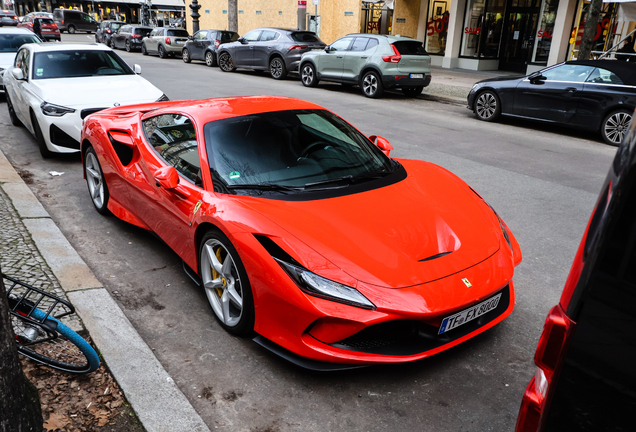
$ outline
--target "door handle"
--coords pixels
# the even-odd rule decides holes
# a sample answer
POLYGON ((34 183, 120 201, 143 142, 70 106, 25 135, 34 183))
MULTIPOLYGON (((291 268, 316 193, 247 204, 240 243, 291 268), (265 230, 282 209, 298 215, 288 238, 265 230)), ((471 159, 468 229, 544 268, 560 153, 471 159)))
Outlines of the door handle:
POLYGON ((250 49, 253 49, 255 47, 251 46, 250 45, 250 49))
POLYGON ((365 56, 362 56, 361 59, 366 59, 369 57, 365 56))
POLYGON ((569 87, 565 89, 567 91, 571 93, 573 93, 577 91, 577 88, 571 87, 569 87))
POLYGON ((335 58, 343 58, 343 56, 338 56, 335 58))

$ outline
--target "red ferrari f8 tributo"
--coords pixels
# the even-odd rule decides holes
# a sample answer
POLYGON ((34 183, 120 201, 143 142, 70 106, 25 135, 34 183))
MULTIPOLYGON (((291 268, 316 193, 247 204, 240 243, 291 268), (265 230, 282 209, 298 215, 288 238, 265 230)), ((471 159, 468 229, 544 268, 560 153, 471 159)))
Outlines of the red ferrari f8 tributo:
POLYGON ((214 314, 223 328, 235 335, 256 335, 255 342, 304 367, 322 369, 418 360, 455 346, 499 323, 511 313, 514 306, 513 273, 522 256, 517 242, 505 223, 485 201, 463 181, 445 169, 423 161, 391 158, 389 141, 379 136, 367 137, 337 115, 314 104, 291 98, 257 96, 154 103, 113 108, 90 115, 84 122, 81 146, 86 181, 95 209, 156 233, 183 259, 186 267, 204 288, 214 314))

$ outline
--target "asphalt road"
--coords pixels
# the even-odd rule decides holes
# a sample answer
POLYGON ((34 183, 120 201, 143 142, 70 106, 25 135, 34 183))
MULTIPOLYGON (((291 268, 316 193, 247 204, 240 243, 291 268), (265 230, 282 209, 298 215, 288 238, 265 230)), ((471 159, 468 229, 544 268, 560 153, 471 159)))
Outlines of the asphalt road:
MULTIPOLYGON (((517 300, 514 313, 500 325, 464 344, 426 360, 403 365, 374 367, 342 373, 310 373, 285 362, 250 341, 229 336, 216 322, 203 292, 182 273, 180 259, 153 235, 111 217, 102 217, 94 210, 83 181, 79 157, 60 157, 45 161, 40 157, 35 140, 25 129, 11 126, 6 108, 0 106, 0 147, 30 181, 30 186, 66 236, 109 291, 210 428, 237 431, 340 430, 363 431, 512 431, 524 389, 534 371, 532 359, 547 311, 558 302, 571 262, 615 151, 591 134, 517 120, 491 124, 477 121, 463 104, 425 98, 410 100, 396 93, 379 100, 367 100, 354 88, 322 84, 316 89, 304 88, 296 77, 280 82, 255 72, 224 73, 201 63, 185 64, 179 59, 162 59, 118 52, 129 64, 140 63, 143 75, 173 99, 262 94, 291 96, 309 100, 336 112, 365 133, 385 136, 395 148, 391 156, 429 160, 457 173, 495 207, 517 237, 525 258, 515 273, 517 300), (50 177, 49 171, 65 172, 61 177, 50 177)), ((91 41, 86 35, 63 36, 63 40, 91 41)), ((378 218, 382 213, 382 203, 378 203, 378 218)))

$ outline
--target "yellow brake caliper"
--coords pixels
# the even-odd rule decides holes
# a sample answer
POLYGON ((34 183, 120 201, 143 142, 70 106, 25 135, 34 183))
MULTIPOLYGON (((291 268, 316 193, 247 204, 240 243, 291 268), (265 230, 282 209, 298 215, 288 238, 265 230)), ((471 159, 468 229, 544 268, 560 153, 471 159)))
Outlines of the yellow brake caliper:
MULTIPOLYGON (((221 255, 221 248, 219 247, 216 252, 216 256, 220 263, 223 264, 223 261, 221 255)), ((217 279, 220 275, 213 267, 212 269, 212 278, 213 280, 217 279)), ((223 290, 220 288, 216 288, 217 296, 222 297, 223 290)), ((223 279, 223 284, 225 287, 225 279, 223 279)))

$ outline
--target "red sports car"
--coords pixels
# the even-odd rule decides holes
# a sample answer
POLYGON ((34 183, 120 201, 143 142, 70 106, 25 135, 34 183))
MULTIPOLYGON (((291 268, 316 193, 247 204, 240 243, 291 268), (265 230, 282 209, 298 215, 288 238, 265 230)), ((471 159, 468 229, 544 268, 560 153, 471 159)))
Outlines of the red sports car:
POLYGON ((286 358, 308 368, 326 369, 368 364, 414 361, 450 348, 496 325, 512 312, 514 304, 513 272, 522 257, 518 243, 504 222, 486 202, 462 180, 441 167, 422 161, 389 158, 391 145, 380 136, 366 137, 339 116, 314 104, 296 99, 264 96, 156 103, 113 108, 95 113, 85 118, 81 146, 85 176, 93 203, 100 214, 110 212, 128 222, 156 233, 183 259, 187 271, 199 281, 221 326, 236 335, 256 334, 255 341, 286 358))

